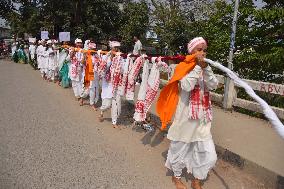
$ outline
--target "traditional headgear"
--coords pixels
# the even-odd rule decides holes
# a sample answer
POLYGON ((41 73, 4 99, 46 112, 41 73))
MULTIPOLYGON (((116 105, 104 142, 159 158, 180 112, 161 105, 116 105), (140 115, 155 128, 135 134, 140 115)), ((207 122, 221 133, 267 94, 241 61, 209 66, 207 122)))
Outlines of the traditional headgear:
POLYGON ((121 46, 120 42, 116 41, 109 41, 109 46, 112 48, 116 47, 120 47, 121 46))
POLYGON ((48 39, 47 44, 52 44, 52 42, 53 41, 49 40, 48 39))
POLYGON ((75 43, 82 43, 82 40, 78 38, 75 40, 75 43))
POLYGON ((204 40, 205 39, 201 37, 197 37, 193 39, 188 43, 188 53, 191 54, 193 49, 198 45, 201 44, 206 44, 208 43, 204 40))

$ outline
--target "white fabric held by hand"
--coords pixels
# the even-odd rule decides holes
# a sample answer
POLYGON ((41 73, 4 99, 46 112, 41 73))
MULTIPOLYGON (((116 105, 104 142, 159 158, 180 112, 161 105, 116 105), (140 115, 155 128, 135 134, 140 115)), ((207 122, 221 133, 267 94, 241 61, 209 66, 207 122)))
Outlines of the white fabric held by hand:
POLYGON ((209 59, 205 59, 206 62, 215 67, 219 69, 228 74, 229 77, 238 85, 245 89, 245 90, 249 96, 250 96, 260 104, 263 110, 263 112, 265 115, 269 120, 278 134, 284 139, 284 126, 278 118, 274 111, 271 108, 263 99, 259 97, 249 85, 241 79, 232 71, 219 63, 213 61, 209 59))

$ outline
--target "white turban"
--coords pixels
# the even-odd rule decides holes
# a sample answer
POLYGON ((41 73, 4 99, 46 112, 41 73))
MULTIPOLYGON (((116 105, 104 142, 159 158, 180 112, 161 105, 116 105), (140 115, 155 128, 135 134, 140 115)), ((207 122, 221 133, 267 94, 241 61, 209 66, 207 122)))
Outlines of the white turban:
POLYGON ((51 44, 52 42, 53 41, 49 40, 48 39, 47 44, 51 44))
POLYGON ((188 53, 191 54, 193 49, 198 45, 201 44, 206 44, 208 43, 204 40, 205 39, 201 37, 197 37, 193 39, 188 43, 188 53))
POLYGON ((75 43, 82 43, 82 40, 78 38, 75 40, 75 43))
POLYGON ((116 47, 120 47, 121 46, 120 42, 116 41, 109 41, 109 45, 111 48, 116 47))

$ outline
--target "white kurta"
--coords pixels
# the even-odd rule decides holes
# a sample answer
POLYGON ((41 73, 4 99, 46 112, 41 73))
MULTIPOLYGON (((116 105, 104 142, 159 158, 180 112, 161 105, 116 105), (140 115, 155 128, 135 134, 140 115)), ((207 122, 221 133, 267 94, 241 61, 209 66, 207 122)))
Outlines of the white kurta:
POLYGON ((43 68, 42 67, 42 60, 43 46, 41 45, 39 45, 36 50, 37 58, 37 64, 39 69, 43 68))
MULTIPOLYGON (((117 90, 114 95, 113 92, 113 86, 111 82, 106 81, 105 77, 103 77, 102 80, 102 95, 101 93, 102 101, 102 105, 100 108, 102 112, 106 111, 107 109, 111 108, 111 110, 112 124, 116 125, 117 124, 117 120, 121 113, 121 97, 117 90)), ((103 58, 107 59, 107 69, 111 67, 112 61, 110 57, 111 56, 104 56, 103 58)), ((121 75, 123 72, 123 66, 124 66, 122 61, 120 61, 122 69, 121 70, 121 75)))
MULTIPOLYGON (((105 78, 104 76, 102 79, 102 90, 101 97, 103 100, 106 99, 111 99, 113 96, 112 90, 112 86, 111 82, 108 82, 105 78)), ((109 69, 112 63, 111 61, 112 61, 110 57, 111 56, 106 55, 102 57, 104 58, 102 59, 107 60, 107 69, 109 69)))
POLYGON ((48 59, 49 55, 47 49, 44 47, 43 47, 41 65, 41 69, 44 74, 48 74, 48 59))
POLYGON ((180 87, 179 100, 176 111, 173 123, 170 128, 167 136, 169 140, 176 141, 181 141, 187 143, 198 141, 203 141, 213 138, 210 131, 211 127, 211 122, 204 123, 202 119, 193 120, 189 118, 189 99, 190 91, 193 90, 198 81, 199 84, 203 83, 202 77, 204 78, 204 82, 209 90, 217 89, 218 81, 214 75, 210 66, 209 66, 202 71, 201 67, 197 66, 180 81, 180 87))
POLYGON ((17 43, 15 42, 14 43, 13 42, 11 46, 12 56, 13 56, 17 49, 17 43))
POLYGON ((54 80, 55 76, 55 61, 56 55, 55 57, 55 52, 52 47, 50 47, 47 49, 48 57, 48 67, 47 65, 48 71, 48 78, 52 80, 54 80))
POLYGON ((79 52, 76 52, 75 55, 80 64, 76 65, 75 65, 71 62, 69 69, 69 75, 72 82, 72 86, 75 97, 78 98, 82 95, 83 89, 83 84, 84 80, 83 73, 82 63, 81 65, 83 58, 83 53, 79 52), (77 73, 76 75, 72 74, 72 71, 76 71, 77 69, 77 73))

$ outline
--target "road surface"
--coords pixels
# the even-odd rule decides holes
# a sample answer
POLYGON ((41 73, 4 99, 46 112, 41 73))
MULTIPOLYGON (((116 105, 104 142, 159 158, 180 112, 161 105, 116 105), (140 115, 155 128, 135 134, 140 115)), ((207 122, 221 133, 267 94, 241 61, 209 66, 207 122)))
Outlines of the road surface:
MULTIPOLYGON (((57 188, 78 189, 174 189, 170 175, 164 166, 169 141, 157 132, 154 136, 147 134, 139 129, 132 129, 131 124, 131 106, 123 107, 122 124, 122 130, 112 129, 109 112, 105 122, 99 123, 97 119, 99 112, 95 112, 87 105, 80 107, 78 101, 75 100, 71 89, 64 89, 53 83, 49 83, 41 79, 39 72, 32 69, 30 65, 16 64, 9 61, 0 60, 0 189, 26 189, 35 188, 39 189, 48 188, 53 189, 57 188)), ((208 179, 203 186, 206 189, 244 189, 263 188, 261 183, 255 180, 252 176, 244 174, 237 168, 233 167, 229 164, 219 160, 215 168, 211 171, 208 179)), ((190 180, 186 179, 187 184, 190 189, 190 180)))

